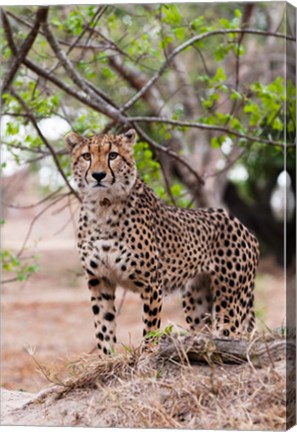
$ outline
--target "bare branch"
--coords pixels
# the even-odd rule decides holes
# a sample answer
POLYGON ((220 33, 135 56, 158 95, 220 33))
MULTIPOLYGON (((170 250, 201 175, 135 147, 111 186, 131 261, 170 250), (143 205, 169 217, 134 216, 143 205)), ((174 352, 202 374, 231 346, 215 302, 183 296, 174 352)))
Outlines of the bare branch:
POLYGON ((5 146, 25 151, 32 153, 41 155, 46 156, 50 155, 49 153, 39 148, 32 148, 24 146, 23 146, 20 144, 16 144, 4 141, 5 140, 2 140, 2 144, 6 145, 5 146))
POLYGON ((24 251, 26 247, 27 242, 31 234, 33 228, 37 220, 51 207, 56 204, 70 194, 68 193, 70 192, 63 194, 61 194, 57 197, 51 202, 42 209, 39 213, 35 215, 31 222, 25 238, 24 240, 21 248, 17 255, 18 259, 21 256, 24 251))
POLYGON ((204 181, 194 169, 182 158, 179 155, 168 148, 162 146, 149 137, 137 123, 138 122, 132 122, 132 124, 138 133, 140 137, 150 144, 151 146, 157 150, 162 152, 172 157, 186 167, 195 177, 200 185, 204 185, 204 181))
MULTIPOLYGON (((79 100, 95 110, 101 112, 100 107, 89 98, 85 96, 80 93, 76 92, 69 86, 64 83, 54 76, 51 75, 46 71, 40 67, 29 60, 25 59, 24 64, 36 73, 41 76, 49 80, 63 90, 68 94, 79 100)), ((134 125, 136 129, 138 129, 140 136, 145 140, 153 147, 171 156, 177 160, 190 170, 194 175, 197 179, 200 184, 204 184, 202 178, 198 175, 196 171, 191 168, 188 163, 181 158, 174 152, 167 148, 161 146, 151 139, 148 135, 144 133, 140 127, 134 125)), ((10 26, 7 19, 7 24, 6 28, 8 33, 7 38, 8 42, 10 40, 12 52, 16 52, 16 48, 14 44, 13 39, 8 35, 11 33, 10 26)), ((128 121, 125 117, 125 122, 129 122, 128 121)))
MULTIPOLYGON (((28 59, 24 58, 23 60, 23 64, 39 76, 42 77, 51 82, 67 94, 78 100, 87 106, 93 109, 97 112, 101 112, 101 108, 93 99, 81 92, 79 92, 56 77, 56 75, 53 75, 38 65, 28 59)), ((4 32, 8 43, 9 47, 14 55, 18 55, 18 51, 14 42, 11 29, 10 24, 4 11, 2 9, 2 20, 4 32)), ((111 103, 110 99, 101 91, 100 94, 101 97, 111 103)), ((97 88, 96 90, 98 93, 99 91, 97 88)))
MULTIPOLYGON (((197 170, 193 170, 189 164, 178 156, 176 151, 181 150, 184 144, 182 134, 177 130, 173 130, 172 135, 172 141, 174 144, 174 148, 175 152, 166 147, 158 145, 142 131, 140 135, 146 141, 154 148, 161 150, 163 154, 170 154, 175 160, 180 162, 189 170, 194 174, 196 180, 198 180, 198 185, 203 185, 202 177, 198 175, 197 170)), ((145 75, 129 65, 129 66, 124 63, 124 59, 119 55, 116 57, 109 58, 109 63, 131 86, 137 89, 141 89, 146 79, 145 75)), ((167 106, 162 96, 157 87, 151 87, 142 97, 148 104, 152 112, 158 115, 162 109, 164 116, 171 117, 172 114, 170 110, 167 106)), ((158 158, 160 163, 165 183, 166 190, 172 201, 175 205, 175 200, 171 192, 165 167, 162 162, 162 158, 158 158)), ((202 195, 201 190, 200 191, 199 195, 202 195)), ((195 191, 198 189, 195 186, 195 191)), ((111 125, 106 126, 110 127, 111 125)))
MULTIPOLYGON (((240 60, 240 50, 243 40, 245 33, 242 33, 238 35, 237 42, 237 46, 235 56, 235 62, 236 60, 235 69, 235 90, 238 91, 239 86, 239 82, 240 60)), ((244 13, 242 17, 241 24, 241 28, 244 28, 243 29, 249 25, 250 19, 254 8, 254 4, 250 3, 246 3, 244 9, 244 13)), ((234 99, 230 113, 230 115, 225 124, 225 126, 227 126, 232 116, 235 112, 237 107, 238 101, 234 99)))
MULTIPOLYGON (((133 66, 125 64, 122 56, 118 55, 116 56, 108 57, 108 61, 110 65, 125 81, 129 83, 131 87, 137 90, 141 90, 147 80, 146 75, 133 66)), ((164 104, 163 98, 159 91, 155 86, 141 96, 148 104, 150 108, 154 113, 158 115, 164 104)), ((168 116, 168 115, 172 114, 166 109, 164 115, 168 116)))
POLYGON ((19 210, 30 209, 36 207, 51 199, 57 195, 62 189, 62 186, 55 191, 48 195, 44 198, 36 203, 30 205, 24 206, 22 206, 10 204, 1 200, 2 204, 7 207, 15 209, 21 209, 19 210))
MULTIPOLYGON (((76 49, 78 46, 79 41, 82 39, 85 34, 89 29, 94 22, 101 18, 104 13, 108 7, 109 6, 102 6, 104 7, 99 7, 96 12, 91 19, 89 23, 85 24, 83 29, 79 35, 78 36, 71 44, 68 49, 66 53, 67 57, 75 47, 76 49)), ((49 71, 51 73, 58 68, 61 62, 60 59, 57 64, 49 71)))
POLYGON ((97 29, 93 28, 89 28, 89 31, 94 35, 99 38, 100 38, 108 44, 108 48, 113 50, 117 52, 123 56, 131 60, 131 61, 135 61, 130 55, 119 47, 115 42, 110 39, 105 35, 97 29))
POLYGON ((195 36, 182 44, 172 51, 162 65, 157 73, 143 86, 141 90, 137 93, 128 101, 124 104, 120 110, 120 112, 124 112, 136 103, 136 102, 161 76, 175 57, 176 56, 187 48, 195 43, 211 36, 217 35, 240 34, 244 33, 251 34, 267 36, 272 36, 289 40, 295 40, 295 38, 281 33, 268 32, 259 30, 251 29, 228 29, 224 30, 217 30, 209 32, 199 35, 195 36))
POLYGON ((163 165, 162 160, 159 160, 161 170, 164 181, 165 187, 165 189, 173 204, 177 207, 177 204, 174 196, 172 193, 169 179, 166 171, 163 165))
MULTIPOLYGON (((19 113, 7 112, 3 112, 0 116, 1 117, 5 116, 5 115, 13 117, 19 117, 28 118, 28 115, 24 113, 19 113)), ((51 117, 49 116, 45 116, 41 115, 43 116, 35 116, 36 120, 41 120, 46 119, 51 117)))
POLYGON ((204 179, 211 177, 219 176, 221 174, 229 170, 242 156, 246 153, 247 149, 243 149, 243 151, 238 154, 235 158, 231 160, 221 169, 211 173, 205 174, 204 175, 204 179))
MULTIPOLYGON (((70 216, 66 221, 53 235, 53 237, 57 236, 64 231, 64 230, 68 225, 69 227, 69 222, 71 222, 73 226, 74 230, 73 229, 74 235, 75 237, 76 233, 76 230, 74 216, 73 211, 71 205, 71 197, 73 200, 73 196, 69 196, 67 197, 68 201, 66 208, 68 208, 70 215, 70 216)), ((80 208, 78 207, 76 210, 77 210, 80 208)))
POLYGON ((50 152, 53 158, 55 164, 58 170, 69 189, 73 195, 75 195, 78 200, 80 200, 80 198, 77 192, 73 189, 68 180, 60 164, 57 154, 48 141, 44 136, 39 127, 35 119, 33 114, 30 111, 27 105, 19 95, 13 91, 12 92, 13 96, 17 99, 20 104, 27 114, 38 135, 42 140, 50 152))
MULTIPOLYGON (((27 27, 32 29, 33 25, 22 18, 16 15, 10 11, 5 11, 5 15, 6 14, 12 18, 17 22, 27 27)), ((106 47, 103 45, 88 45, 77 43, 76 43, 75 47, 78 48, 94 50, 95 49, 101 49, 101 50, 106 47)), ((67 47, 71 47, 73 45, 73 41, 72 43, 58 39, 57 39, 60 44, 67 47)), ((45 36, 44 32, 40 29, 39 32, 41 35, 45 36)), ((90 30, 90 28, 87 29, 90 30)), ((91 30, 93 30, 92 27, 91 30)), ((4 13, 3 9, 2 10, 4 13)))
MULTIPOLYGON (((38 34, 39 29, 42 22, 46 19, 48 12, 48 7, 42 7, 44 6, 38 8, 36 15, 35 23, 32 29, 20 47, 17 56, 13 57, 11 62, 10 67, 5 76, 3 82, 1 90, 1 94, 7 91, 24 59, 27 55, 31 48, 38 34)), ((2 15, 2 20, 5 19, 5 13, 3 16, 3 11, 1 11, 2 15)))
POLYGON ((140 122, 149 123, 160 123, 169 124, 175 126, 179 126, 189 128, 195 128, 207 130, 212 131, 218 131, 244 139, 250 142, 257 142, 283 148, 295 147, 295 144, 291 143, 285 144, 281 142, 270 140, 266 140, 261 138, 243 134, 237 131, 223 126, 217 125, 210 125, 196 122, 192 122, 180 121, 169 119, 162 117, 144 117, 138 116, 136 117, 128 117, 127 120, 131 123, 136 123, 140 122))
POLYGON ((19 280, 15 277, 13 278, 12 278, 4 280, 1 281, 2 284, 10 283, 18 281, 19 280))
POLYGON ((125 117, 113 106, 108 103, 96 92, 88 85, 87 81, 82 78, 73 66, 65 53, 60 46, 55 36, 51 30, 47 22, 43 22, 43 29, 46 37, 53 51, 57 57, 60 61, 68 75, 75 84, 84 91, 87 96, 95 100, 98 107, 100 111, 109 117, 121 122, 126 123, 125 117))

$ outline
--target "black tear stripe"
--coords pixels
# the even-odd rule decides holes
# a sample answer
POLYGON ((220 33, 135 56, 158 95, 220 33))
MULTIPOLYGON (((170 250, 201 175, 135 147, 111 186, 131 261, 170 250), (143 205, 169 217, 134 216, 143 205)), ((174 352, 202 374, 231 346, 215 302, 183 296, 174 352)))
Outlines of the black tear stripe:
MULTIPOLYGON (((87 180, 87 176, 91 166, 91 159, 89 162, 89 166, 86 172, 85 177, 85 181, 88 185, 89 184, 87 180)), ((88 144, 88 152, 90 152, 90 147, 88 144)))
MULTIPOLYGON (((110 165, 110 160, 108 156, 108 166, 111 172, 112 176, 112 184, 114 184, 116 180, 115 174, 114 173, 110 165)), ((109 146, 109 153, 110 153, 112 145, 112 143, 110 143, 109 146)))
POLYGON ((124 158, 121 154, 120 156, 124 161, 131 169, 132 165, 129 163, 128 162, 125 157, 124 158))

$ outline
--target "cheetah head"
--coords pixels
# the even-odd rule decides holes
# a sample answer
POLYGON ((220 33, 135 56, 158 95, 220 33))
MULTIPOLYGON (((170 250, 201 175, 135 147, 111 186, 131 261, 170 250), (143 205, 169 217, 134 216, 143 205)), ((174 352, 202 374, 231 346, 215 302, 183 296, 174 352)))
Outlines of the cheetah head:
POLYGON ((89 138, 83 137, 71 131, 65 138, 66 145, 72 157, 72 168, 75 180, 81 192, 89 194, 99 194, 106 197, 124 196, 128 194, 136 179, 136 166, 133 154, 133 146, 136 141, 136 133, 132 128, 127 132, 120 135, 113 135, 109 134, 103 135, 95 135, 89 138))

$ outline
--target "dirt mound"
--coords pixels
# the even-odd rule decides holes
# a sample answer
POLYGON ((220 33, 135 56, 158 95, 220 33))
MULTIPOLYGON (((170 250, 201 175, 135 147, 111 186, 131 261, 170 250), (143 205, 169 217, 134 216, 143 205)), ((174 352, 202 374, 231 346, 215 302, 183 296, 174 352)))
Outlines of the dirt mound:
POLYGON ((2 424, 28 425, 159 428, 222 429, 261 429, 270 430, 285 429, 286 425, 286 371, 285 348, 289 351, 295 349, 283 339, 269 336, 256 337, 248 341, 238 341, 220 340, 207 336, 172 336, 164 334, 159 337, 158 344, 151 344, 148 351, 143 351, 140 347, 104 360, 94 355, 85 355, 70 362, 60 371, 47 370, 40 366, 41 371, 54 384, 33 398, 31 394, 3 391, 2 396, 2 424), (15 407, 12 401, 12 397, 16 398, 15 407))

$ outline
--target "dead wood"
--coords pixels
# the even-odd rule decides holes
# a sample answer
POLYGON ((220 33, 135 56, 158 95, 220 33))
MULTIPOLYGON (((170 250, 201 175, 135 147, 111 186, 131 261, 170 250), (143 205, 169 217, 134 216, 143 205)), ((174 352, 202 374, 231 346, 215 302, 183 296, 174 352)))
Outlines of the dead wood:
POLYGON ((205 363, 209 365, 222 363, 231 364, 241 364, 245 362, 249 362, 259 368, 283 359, 290 356, 293 358, 295 350, 295 340, 275 339, 268 340, 256 338, 252 340, 224 339, 215 338, 209 335, 203 335, 197 336, 167 336, 162 338, 159 346, 158 357, 161 359, 169 359, 180 362, 185 360, 191 363, 205 363))

